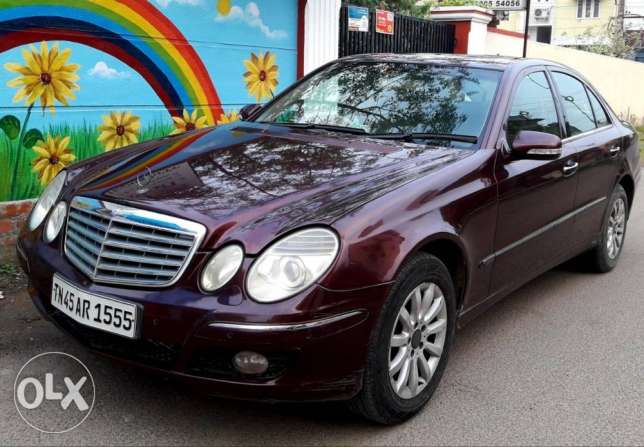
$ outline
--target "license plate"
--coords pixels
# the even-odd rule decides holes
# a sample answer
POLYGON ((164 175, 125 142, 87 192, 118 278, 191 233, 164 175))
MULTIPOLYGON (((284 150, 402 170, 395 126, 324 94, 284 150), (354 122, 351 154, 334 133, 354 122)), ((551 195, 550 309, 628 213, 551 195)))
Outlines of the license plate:
POLYGON ((73 320, 84 325, 129 338, 136 338, 138 334, 138 307, 131 303, 89 293, 69 283, 58 276, 54 274, 52 289, 51 304, 73 320))

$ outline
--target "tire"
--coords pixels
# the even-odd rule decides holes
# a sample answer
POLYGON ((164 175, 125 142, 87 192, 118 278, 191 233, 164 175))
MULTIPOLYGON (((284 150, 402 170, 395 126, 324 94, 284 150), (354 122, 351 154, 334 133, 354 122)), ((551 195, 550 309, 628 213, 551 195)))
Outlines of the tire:
POLYGON ((593 271, 600 273, 605 273, 610 271, 617 265, 625 240, 629 209, 628 197, 622 186, 618 184, 615 188, 611 196, 607 206, 602 227, 600 240, 599 244, 588 253, 588 260, 593 271))
POLYGON ((400 423, 419 412, 428 402, 438 385, 447 363, 449 350, 454 338, 456 314, 456 304, 454 286, 448 270, 438 258, 425 253, 419 253, 410 258, 400 270, 396 282, 385 303, 371 337, 366 367, 364 373, 362 390, 349 404, 350 409, 367 419, 385 425, 400 423), (404 367, 408 351, 420 357, 416 357, 417 376, 413 374, 413 361, 410 357, 408 368, 404 367), (407 380, 401 378, 405 370, 409 372, 407 380), (425 324, 419 321, 418 315, 426 318, 425 324), (438 355, 437 347, 442 343, 442 352, 438 355), (390 366, 397 372, 390 376, 390 366), (407 312, 408 318, 404 318, 403 306, 407 312), (397 382, 405 382, 397 390, 397 382), (415 312, 419 307, 416 303, 420 303, 421 312, 415 312), (419 291, 420 301, 414 299, 419 291), (414 334, 405 340, 405 334, 414 334), (413 383, 419 384, 414 388, 413 383))

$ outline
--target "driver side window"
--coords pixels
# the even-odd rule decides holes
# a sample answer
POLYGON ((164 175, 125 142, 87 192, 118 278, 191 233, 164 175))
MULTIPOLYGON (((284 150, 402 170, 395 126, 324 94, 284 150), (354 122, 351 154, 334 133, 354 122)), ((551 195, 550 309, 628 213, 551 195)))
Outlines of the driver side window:
POLYGON ((507 141, 511 145, 519 131, 526 130, 549 133, 561 137, 561 132, 553 95, 548 80, 544 72, 540 71, 528 74, 521 80, 514 97, 507 123, 507 141))

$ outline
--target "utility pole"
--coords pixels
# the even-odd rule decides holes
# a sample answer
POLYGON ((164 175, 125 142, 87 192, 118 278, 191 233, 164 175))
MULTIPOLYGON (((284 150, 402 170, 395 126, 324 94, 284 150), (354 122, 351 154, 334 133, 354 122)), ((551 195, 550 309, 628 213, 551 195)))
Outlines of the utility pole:
MULTIPOLYGON (((531 4, 530 0, 527 0, 526 9, 526 14, 524 32, 523 54, 523 58, 527 58, 528 31, 529 29, 530 12, 530 8, 531 4)), ((617 0, 622 2, 625 0, 617 0)))

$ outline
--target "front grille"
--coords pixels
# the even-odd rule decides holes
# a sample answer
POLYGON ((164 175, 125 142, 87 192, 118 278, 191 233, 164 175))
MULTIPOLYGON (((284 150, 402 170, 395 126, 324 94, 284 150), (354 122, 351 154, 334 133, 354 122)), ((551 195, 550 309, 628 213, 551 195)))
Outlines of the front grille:
POLYGON ((76 196, 72 201, 67 223, 65 246, 65 252, 69 260, 80 270, 96 282, 114 283, 150 287, 171 285, 178 279, 198 247, 205 232, 204 226, 169 216, 114 204, 76 196))

